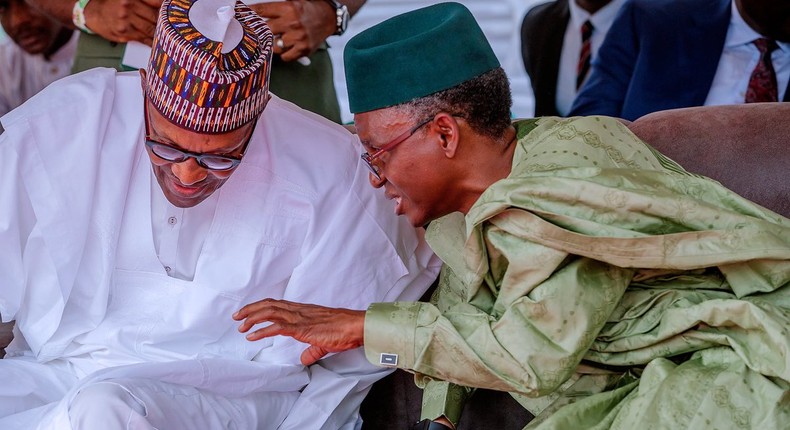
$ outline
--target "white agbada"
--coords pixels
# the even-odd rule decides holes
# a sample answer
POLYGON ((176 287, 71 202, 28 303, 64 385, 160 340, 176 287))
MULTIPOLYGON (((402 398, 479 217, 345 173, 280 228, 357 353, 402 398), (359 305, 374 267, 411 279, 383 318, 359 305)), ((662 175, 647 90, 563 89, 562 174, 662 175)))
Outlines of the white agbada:
MULTIPOLYGON (((0 360, 0 398, 25 383, 23 375, 9 379, 9 362, 51 369, 37 374, 37 380, 62 394, 22 409, 38 408, 0 419, 0 428, 69 428, 67 413, 70 401, 79 389, 97 381, 127 378, 145 378, 187 385, 234 399, 266 391, 302 391, 280 428, 321 429, 358 427, 358 407, 371 383, 387 373, 369 364, 359 349, 341 353, 307 369, 298 363, 305 345, 286 337, 247 342, 230 315, 243 305, 267 297, 363 310, 373 301, 416 300, 436 276, 440 264, 415 229, 394 215, 391 202, 368 185, 366 170, 358 158, 363 148, 345 129, 273 96, 261 117, 242 163, 217 193, 216 207, 190 282, 170 277, 157 257, 152 237, 151 192, 158 190, 143 143, 143 101, 139 74, 95 69, 59 81, 1 120, 6 132, 0 136, 0 313, 3 321, 16 320, 15 335, 6 360, 0 360)), ((261 428, 275 428, 277 423, 258 423, 261 428)))

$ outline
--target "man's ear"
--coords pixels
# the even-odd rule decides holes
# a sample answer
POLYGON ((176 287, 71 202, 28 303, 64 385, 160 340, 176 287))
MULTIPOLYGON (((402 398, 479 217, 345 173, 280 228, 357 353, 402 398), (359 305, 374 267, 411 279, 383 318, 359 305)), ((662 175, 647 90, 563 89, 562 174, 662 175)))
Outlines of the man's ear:
POLYGON ((145 68, 140 68, 139 71, 141 79, 141 84, 143 88, 144 90, 145 88, 147 76, 147 73, 145 68))
POLYGON ((460 129, 455 117, 454 117, 448 113, 442 112, 436 115, 431 126, 432 131, 438 136, 438 143, 447 158, 454 158, 460 141, 460 129))

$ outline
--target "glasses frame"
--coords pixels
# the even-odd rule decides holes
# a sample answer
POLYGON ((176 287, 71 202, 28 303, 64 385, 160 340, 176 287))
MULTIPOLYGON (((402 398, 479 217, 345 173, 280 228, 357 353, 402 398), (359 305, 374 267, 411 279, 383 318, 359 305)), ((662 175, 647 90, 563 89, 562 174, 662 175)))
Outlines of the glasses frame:
POLYGON ((373 162, 385 153, 390 151, 398 145, 409 138, 418 130, 434 120, 435 116, 432 117, 416 125, 395 138, 378 149, 377 151, 372 154, 365 152, 361 153, 361 158, 365 163, 370 172, 377 180, 381 180, 379 169, 373 165, 373 162))
POLYGON ((225 172, 236 168, 240 163, 245 154, 254 132, 257 121, 254 120, 252 130, 243 145, 241 154, 237 157, 232 157, 212 154, 198 153, 183 150, 172 145, 152 139, 150 133, 148 106, 149 101, 145 98, 144 103, 144 114, 145 134, 144 138, 146 147, 149 148, 154 155, 161 159, 171 163, 181 163, 186 161, 190 158, 194 158, 199 166, 207 170, 219 172, 225 172), (176 151, 181 154, 181 159, 171 159, 163 157, 156 152, 154 148, 157 145, 166 147, 170 150, 176 151), (226 160, 232 162, 229 167, 221 169, 211 167, 204 163, 204 158, 210 158, 226 160))

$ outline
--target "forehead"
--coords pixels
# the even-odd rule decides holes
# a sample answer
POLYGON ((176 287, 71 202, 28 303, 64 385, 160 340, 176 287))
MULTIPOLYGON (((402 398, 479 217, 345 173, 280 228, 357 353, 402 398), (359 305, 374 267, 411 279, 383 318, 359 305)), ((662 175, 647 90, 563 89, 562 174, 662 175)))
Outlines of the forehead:
POLYGON ((355 126, 359 137, 363 144, 370 145, 378 144, 389 141, 413 124, 414 120, 407 114, 401 110, 390 108, 386 108, 357 114, 354 115, 355 126))
POLYGON ((152 135, 162 141, 192 152, 230 152, 238 148, 245 140, 253 124, 248 124, 239 128, 226 133, 214 134, 205 134, 186 129, 172 122, 163 116, 153 106, 148 105, 149 124, 152 135))

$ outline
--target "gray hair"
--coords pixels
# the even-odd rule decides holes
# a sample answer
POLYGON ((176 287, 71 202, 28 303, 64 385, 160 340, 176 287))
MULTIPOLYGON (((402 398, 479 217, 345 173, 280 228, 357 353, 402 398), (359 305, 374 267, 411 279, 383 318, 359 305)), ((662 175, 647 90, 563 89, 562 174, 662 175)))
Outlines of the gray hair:
POLYGON ((512 103, 509 82, 504 70, 500 67, 492 70, 448 89, 395 106, 393 110, 419 120, 428 120, 430 116, 442 112, 465 118, 475 132, 496 139, 502 136, 511 124, 510 110, 512 103))

